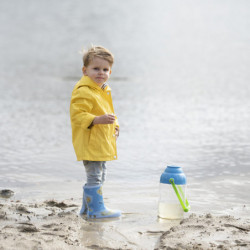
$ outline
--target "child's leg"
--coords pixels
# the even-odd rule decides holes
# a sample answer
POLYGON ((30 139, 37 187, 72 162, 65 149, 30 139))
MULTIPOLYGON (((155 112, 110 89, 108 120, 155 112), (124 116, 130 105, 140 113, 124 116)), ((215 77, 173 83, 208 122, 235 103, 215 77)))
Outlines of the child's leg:
POLYGON ((106 169, 105 162, 101 161, 83 161, 85 168, 87 180, 86 186, 94 186, 102 184, 104 182, 106 175, 106 169))
POLYGON ((106 161, 102 162, 102 184, 105 182, 107 173, 106 162, 104 162, 106 161))
POLYGON ((106 176, 106 167, 105 162, 89 161, 84 161, 84 165, 86 170, 87 180, 87 184, 82 188, 84 189, 83 202, 82 208, 79 214, 86 214, 88 218, 98 219, 99 218, 113 218, 121 216, 121 211, 113 210, 107 208, 104 204, 102 188, 102 185, 105 180, 106 176))
MULTIPOLYGON (((106 176, 106 167, 105 163, 107 162, 97 161, 83 161, 83 163, 85 167, 87 179, 86 187, 98 186, 102 184, 105 180, 106 176)), ((81 215, 87 213, 87 204, 83 194, 82 206, 80 212, 81 215)))

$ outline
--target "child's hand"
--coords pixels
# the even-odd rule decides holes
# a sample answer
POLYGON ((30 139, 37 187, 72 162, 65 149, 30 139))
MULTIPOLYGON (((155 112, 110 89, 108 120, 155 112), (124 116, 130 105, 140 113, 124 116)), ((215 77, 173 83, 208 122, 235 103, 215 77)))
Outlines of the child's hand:
POLYGON ((93 121, 93 125, 98 124, 112 124, 114 123, 116 118, 115 119, 115 115, 110 114, 106 114, 104 115, 95 117, 95 119, 93 121))
POLYGON ((119 136, 119 127, 117 127, 116 126, 115 131, 116 141, 119 136))

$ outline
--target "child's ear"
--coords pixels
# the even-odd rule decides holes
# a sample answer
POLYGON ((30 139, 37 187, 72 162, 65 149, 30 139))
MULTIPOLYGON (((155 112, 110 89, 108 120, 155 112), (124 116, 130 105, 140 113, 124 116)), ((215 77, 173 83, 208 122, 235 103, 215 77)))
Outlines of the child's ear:
POLYGON ((82 69, 82 71, 85 76, 87 76, 86 68, 85 65, 82 69))
POLYGON ((111 68, 109 74, 113 73, 112 72, 111 68))

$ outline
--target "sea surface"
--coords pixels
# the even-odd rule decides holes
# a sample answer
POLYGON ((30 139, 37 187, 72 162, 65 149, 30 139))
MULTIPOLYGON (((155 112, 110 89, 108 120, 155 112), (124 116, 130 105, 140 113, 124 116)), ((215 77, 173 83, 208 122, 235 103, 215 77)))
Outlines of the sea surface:
POLYGON ((81 76, 82 52, 93 44, 105 46, 115 54, 115 61, 109 83, 111 87, 116 114, 119 119, 121 132, 118 141, 118 160, 108 163, 108 175, 106 185, 108 195, 119 205, 124 201, 128 204, 133 203, 135 209, 140 210, 143 203, 145 209, 152 209, 154 203, 157 208, 158 192, 160 176, 168 164, 182 167, 187 177, 188 185, 187 192, 193 211, 225 211, 234 209, 243 212, 250 203, 250 70, 250 1, 246 0, 165 0, 126 0, 90 1, 84 0, 66 1, 1 0, 0 8, 0 188, 15 190, 15 199, 80 198, 85 178, 84 169, 81 162, 77 162, 72 146, 69 107, 72 89, 81 76))

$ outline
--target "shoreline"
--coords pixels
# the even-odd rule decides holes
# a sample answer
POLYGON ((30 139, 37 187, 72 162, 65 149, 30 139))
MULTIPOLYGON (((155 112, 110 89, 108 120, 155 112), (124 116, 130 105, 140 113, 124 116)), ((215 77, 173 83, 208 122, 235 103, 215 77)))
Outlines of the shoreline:
POLYGON ((160 220, 156 218, 152 218, 152 214, 135 212, 132 208, 127 210, 123 214, 122 218, 117 220, 108 220, 88 221, 78 215, 80 207, 79 199, 71 199, 65 200, 47 200, 36 202, 6 199, 0 199, 0 249, 107 249, 216 249, 246 249, 250 247, 249 235, 250 227, 250 218, 242 218, 229 215, 216 215, 209 213, 200 214, 194 213, 190 213, 182 220, 160 220))

